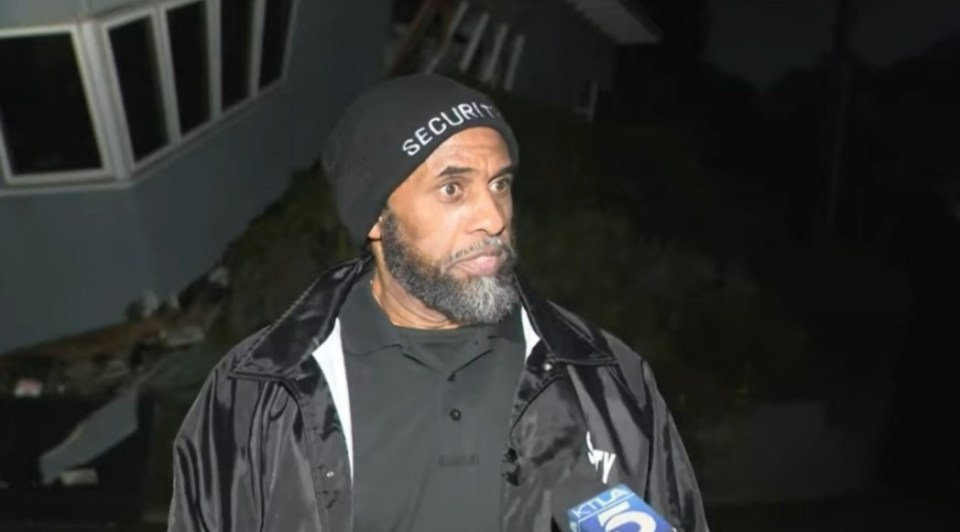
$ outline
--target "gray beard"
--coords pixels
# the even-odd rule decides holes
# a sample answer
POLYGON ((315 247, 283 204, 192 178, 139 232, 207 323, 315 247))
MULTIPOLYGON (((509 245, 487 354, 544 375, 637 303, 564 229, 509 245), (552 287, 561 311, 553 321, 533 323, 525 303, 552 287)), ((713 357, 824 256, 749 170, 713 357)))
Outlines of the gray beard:
POLYGON ((386 268, 395 280, 412 296, 453 322, 462 325, 495 324, 502 320, 520 300, 513 280, 513 271, 516 260, 516 251, 510 244, 497 237, 489 237, 468 249, 459 251, 437 265, 431 264, 404 238, 394 215, 388 211, 381 220, 381 241, 386 268), (490 248, 499 249, 506 257, 497 273, 491 276, 477 276, 461 280, 446 272, 445 267, 478 250, 490 248))

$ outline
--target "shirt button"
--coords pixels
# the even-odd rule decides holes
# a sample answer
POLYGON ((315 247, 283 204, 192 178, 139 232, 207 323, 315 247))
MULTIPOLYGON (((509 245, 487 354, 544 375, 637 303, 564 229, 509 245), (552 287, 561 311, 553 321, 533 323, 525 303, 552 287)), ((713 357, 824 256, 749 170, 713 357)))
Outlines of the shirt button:
POLYGON ((457 409, 453 409, 449 412, 449 416, 452 420, 456 421, 460 420, 462 416, 461 412, 457 409))

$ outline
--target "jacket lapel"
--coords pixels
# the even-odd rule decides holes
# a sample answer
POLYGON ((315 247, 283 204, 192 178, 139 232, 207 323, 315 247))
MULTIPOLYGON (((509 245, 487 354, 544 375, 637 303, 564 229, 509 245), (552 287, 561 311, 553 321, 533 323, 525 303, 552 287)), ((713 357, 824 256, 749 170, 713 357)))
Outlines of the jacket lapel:
POLYGON ((337 314, 353 283, 368 265, 370 258, 360 258, 343 263, 330 269, 308 288, 305 292, 261 337, 239 361, 233 372, 252 376, 259 375, 274 378, 281 377, 296 381, 309 377, 316 370, 312 363, 312 353, 328 338, 336 324, 337 314))

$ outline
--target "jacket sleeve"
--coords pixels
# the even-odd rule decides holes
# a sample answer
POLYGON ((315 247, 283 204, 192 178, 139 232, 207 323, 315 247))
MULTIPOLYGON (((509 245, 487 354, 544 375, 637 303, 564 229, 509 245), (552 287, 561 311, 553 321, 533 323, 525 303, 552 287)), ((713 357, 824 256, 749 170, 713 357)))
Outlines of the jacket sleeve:
POLYGON ((647 404, 641 406, 652 413, 652 433, 648 500, 654 507, 670 509, 667 518, 683 527, 679 532, 709 532, 702 497, 693 467, 672 415, 658 387, 652 370, 646 361, 615 337, 608 336, 608 340, 621 366, 631 389, 638 400, 647 404))
POLYGON ((252 495, 250 473, 248 454, 242 435, 250 433, 249 426, 235 401, 237 383, 225 377, 224 364, 249 345, 247 339, 231 350, 220 364, 211 372, 185 418, 175 439, 173 449, 173 492, 168 519, 168 532, 200 532, 257 530, 258 512, 255 499, 252 495))

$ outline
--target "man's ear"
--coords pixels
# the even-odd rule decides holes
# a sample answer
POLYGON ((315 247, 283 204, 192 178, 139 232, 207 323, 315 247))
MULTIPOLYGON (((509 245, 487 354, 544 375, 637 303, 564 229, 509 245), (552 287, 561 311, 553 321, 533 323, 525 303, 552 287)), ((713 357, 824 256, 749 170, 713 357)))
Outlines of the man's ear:
POLYGON ((374 224, 368 233, 367 238, 370 240, 377 241, 381 240, 382 236, 381 227, 381 223, 383 219, 383 215, 381 215, 374 224))

